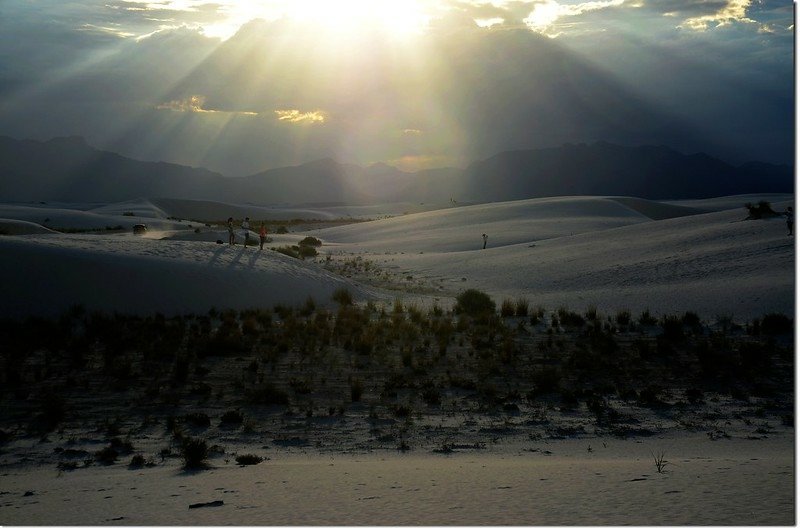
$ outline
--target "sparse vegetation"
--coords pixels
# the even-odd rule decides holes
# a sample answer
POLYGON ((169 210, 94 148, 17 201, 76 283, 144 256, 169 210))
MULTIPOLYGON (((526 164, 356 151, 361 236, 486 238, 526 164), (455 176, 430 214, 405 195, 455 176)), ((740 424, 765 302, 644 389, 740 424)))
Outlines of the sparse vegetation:
POLYGON ((558 424, 559 413, 591 417, 595 430, 621 436, 645 435, 649 428, 630 422, 626 413, 656 417, 681 413, 706 403, 737 399, 737 407, 749 409, 749 420, 793 425, 793 321, 785 315, 769 314, 748 324, 746 331, 729 318, 705 326, 696 313, 660 316, 658 321, 647 311, 626 326, 628 310, 603 316, 592 307, 579 314, 564 306, 553 312, 518 301, 505 300, 506 312, 517 318, 521 304, 528 308, 522 319, 501 318, 489 296, 476 290, 463 292, 454 310, 405 302, 356 304, 347 288, 332 295, 338 309, 319 308, 314 302, 237 311, 227 310, 175 317, 91 313, 77 306, 55 319, 0 320, 0 402, 13 403, 0 425, 0 442, 26 435, 68 438, 70 429, 98 413, 85 404, 95 396, 118 407, 116 412, 96 421, 97 429, 108 441, 107 447, 82 458, 107 465, 134 454, 129 438, 136 435, 162 435, 189 467, 201 465, 215 449, 206 443, 204 458, 200 433, 208 438, 222 429, 246 436, 257 434, 274 435, 276 428, 300 429, 324 444, 318 419, 329 419, 324 428, 337 428, 334 418, 346 415, 350 426, 368 418, 376 443, 419 445, 420 417, 451 414, 461 406, 467 416, 500 412, 507 418, 519 417, 527 428, 541 428, 537 435, 566 435, 558 424))

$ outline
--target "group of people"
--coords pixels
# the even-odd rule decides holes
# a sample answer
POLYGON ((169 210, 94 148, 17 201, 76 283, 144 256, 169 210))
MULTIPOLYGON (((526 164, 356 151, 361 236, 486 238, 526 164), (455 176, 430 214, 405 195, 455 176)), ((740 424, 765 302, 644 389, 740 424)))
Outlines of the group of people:
MULTIPOLYGON (((249 217, 245 217, 244 221, 240 224, 243 231, 244 239, 244 247, 248 247, 250 236, 250 222, 249 217)), ((229 245, 235 245, 236 243, 234 220, 233 217, 229 217, 227 223, 229 238, 229 245)), ((267 229, 263 220, 260 225, 259 234, 259 238, 260 242, 259 246, 259 250, 262 250, 267 236, 267 229)))

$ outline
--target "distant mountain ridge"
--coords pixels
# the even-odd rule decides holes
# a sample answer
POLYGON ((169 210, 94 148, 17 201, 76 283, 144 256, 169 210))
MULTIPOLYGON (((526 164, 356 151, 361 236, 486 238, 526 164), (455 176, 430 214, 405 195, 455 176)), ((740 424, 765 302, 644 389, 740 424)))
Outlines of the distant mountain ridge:
POLYGON ((446 202, 450 200, 477 202, 498 201, 550 196, 583 195, 618 195, 652 199, 688 199, 752 193, 790 193, 794 191, 793 167, 757 162, 734 166, 703 153, 685 155, 664 146, 627 147, 603 142, 591 144, 567 144, 556 148, 508 151, 471 164, 466 169, 444 168, 408 173, 382 163, 364 167, 323 159, 295 166, 271 169, 250 176, 231 178, 212 171, 169 163, 140 161, 91 147, 80 137, 57 138, 43 142, 0 136, 0 201, 116 202, 142 197, 165 197, 261 204, 330 202, 350 204, 409 201, 418 202, 446 202))

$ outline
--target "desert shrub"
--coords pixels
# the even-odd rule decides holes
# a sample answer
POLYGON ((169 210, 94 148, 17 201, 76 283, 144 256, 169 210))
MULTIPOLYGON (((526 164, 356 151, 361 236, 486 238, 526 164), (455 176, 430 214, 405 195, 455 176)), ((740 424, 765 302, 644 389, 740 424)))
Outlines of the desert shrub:
POLYGON ((318 247, 322 245, 322 241, 312 236, 308 236, 297 243, 301 246, 307 246, 318 247))
POLYGON ((255 465, 261 463, 265 458, 252 454, 243 454, 241 455, 237 455, 235 459, 237 463, 242 466, 251 465, 255 465))
POLYGON ((332 300, 337 303, 341 306, 348 306, 353 304, 353 299, 352 295, 348 289, 344 287, 342 287, 335 290, 332 296, 332 300))
POLYGON ((423 385, 421 395, 423 401, 430 406, 437 406, 441 404, 441 397, 439 389, 432 382, 428 382, 423 385))
POLYGON ((279 247, 273 247, 272 249, 277 252, 294 258, 300 258, 299 247, 297 246, 283 246, 279 247))
POLYGON ((59 423, 63 421, 66 415, 66 400, 60 395, 50 392, 45 392, 41 398, 41 413, 37 416, 36 421, 39 430, 43 432, 49 432, 55 429, 59 423))
POLYGON ((264 383, 256 386, 247 393, 249 399, 253 404, 272 405, 287 405, 289 402, 288 394, 284 391, 277 388, 272 383, 264 383))
POLYGON ((515 315, 519 317, 527 317, 529 310, 529 304, 527 299, 523 298, 517 298, 515 305, 515 315))
POLYGON ((116 462, 117 458, 119 457, 119 453, 114 447, 109 445, 100 450, 95 453, 95 459, 100 463, 106 465, 110 465, 116 462))
POLYGON ((359 402, 363 394, 364 389, 362 381, 356 378, 350 381, 350 394, 352 402, 359 402))
MULTIPOLYGON (((575 312, 567 310, 566 308, 559 308, 557 312, 558 312, 558 318, 561 324, 565 326, 576 327, 582 327, 585 323, 584 318, 579 314, 575 312)), ((554 325, 555 328, 558 325, 554 325)))
POLYGON ((513 300, 506 298, 501 303, 500 313, 502 317, 509 317, 514 316, 515 310, 515 306, 513 300))
POLYGON ((315 257, 318 253, 316 249, 312 246, 302 245, 298 247, 297 252, 299 258, 303 259, 311 257, 315 257))
POLYGON ((278 234, 285 234, 289 233, 287 228, 283 225, 281 225, 277 227, 276 232, 278 234))
POLYGON ((184 420, 186 423, 196 427, 202 428, 206 428, 210 426, 210 419, 208 415, 202 412, 195 412, 184 415, 184 420))
POLYGON ((768 313, 761 320, 761 324, 760 329, 763 334, 774 335, 787 333, 791 333, 793 330, 793 323, 791 318, 783 314, 777 313, 768 313))
POLYGON ((748 218, 753 219, 759 219, 780 215, 772 209, 771 204, 767 201, 762 200, 758 202, 758 204, 754 205, 748 202, 744 206, 748 212, 748 218))
POLYGON ((562 375, 559 369, 551 367, 545 367, 533 373, 532 380, 534 386, 533 391, 534 396, 557 392, 560 386, 562 375))
POLYGON ((694 331, 699 331, 702 327, 701 321, 699 316, 696 312, 688 311, 683 314, 682 321, 683 325, 689 327, 694 331))
POLYGON ((469 289, 459 294, 456 298, 457 303, 454 308, 455 314, 466 314, 470 316, 480 316, 489 313, 494 313, 496 308, 495 302, 485 293, 474 289, 469 289))
POLYGON ((204 467, 209 454, 209 448, 207 442, 201 438, 197 438, 185 437, 181 444, 181 455, 184 461, 184 468, 200 468, 204 467))
POLYGON ((651 315, 649 309, 645 309, 639 317, 638 322, 641 325, 649 326, 654 325, 658 323, 658 321, 655 317, 651 315))
POLYGON ((660 408, 665 406, 665 402, 659 398, 661 391, 657 386, 651 385, 639 391, 638 405, 653 408, 660 408))
POLYGON ((663 337, 669 340, 678 340, 684 337, 683 326, 682 319, 677 316, 671 315, 666 315, 662 317, 661 325, 663 332, 663 337))
POLYGON ((132 458, 128 466, 133 469, 140 468, 144 467, 146 462, 144 456, 140 454, 135 454, 132 458))
POLYGON ((412 410, 410 406, 402 404, 396 404, 391 407, 391 410, 394 415, 399 418, 407 418, 411 416, 412 410))
POLYGON ((240 411, 236 410, 229 410, 222 415, 219 422, 223 425, 232 425, 241 424, 244 419, 243 415, 240 411))
POLYGON ((684 393, 687 400, 692 404, 697 404, 703 402, 703 391, 697 388, 687 388, 684 393))
POLYGON ((290 388, 298 394, 308 394, 312 392, 311 382, 307 378, 303 378, 291 377, 288 383, 290 388))
POLYGON ((616 314, 615 319, 616 323, 621 326, 628 326, 631 322, 631 312, 628 310, 619 310, 616 314))

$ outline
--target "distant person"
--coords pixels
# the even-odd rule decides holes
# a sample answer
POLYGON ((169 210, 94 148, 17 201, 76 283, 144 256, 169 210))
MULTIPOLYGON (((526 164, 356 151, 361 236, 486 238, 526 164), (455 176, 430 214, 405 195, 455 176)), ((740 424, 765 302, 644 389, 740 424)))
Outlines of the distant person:
POLYGON ((229 245, 235 245, 234 219, 230 216, 227 222, 229 238, 229 245))
POLYGON ((267 232, 267 230, 263 221, 262 220, 260 227, 259 233, 260 245, 259 250, 263 250, 263 246, 266 240, 267 232))
POLYGON ((249 221, 249 217, 246 217, 241 226, 244 231, 244 235, 245 239, 244 246, 246 248, 249 242, 250 225, 249 221))
POLYGON ((483 249, 487 249, 486 248, 488 237, 486 233, 482 234, 483 242, 483 249))
POLYGON ((792 236, 793 234, 794 218, 793 209, 790 205, 786 210, 784 214, 786 217, 786 221, 788 232, 788 236, 792 236))

